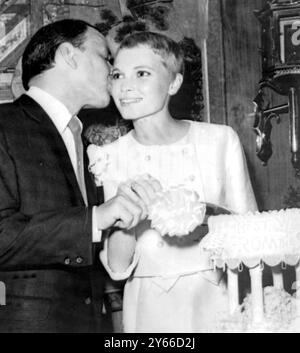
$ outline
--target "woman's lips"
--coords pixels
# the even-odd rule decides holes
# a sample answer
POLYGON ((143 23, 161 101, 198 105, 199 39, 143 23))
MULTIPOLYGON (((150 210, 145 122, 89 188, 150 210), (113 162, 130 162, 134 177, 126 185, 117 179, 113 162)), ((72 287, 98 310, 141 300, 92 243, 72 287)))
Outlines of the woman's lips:
POLYGON ((118 100, 120 101, 121 106, 126 106, 132 104, 138 103, 143 100, 141 99, 143 98, 126 98, 118 100))

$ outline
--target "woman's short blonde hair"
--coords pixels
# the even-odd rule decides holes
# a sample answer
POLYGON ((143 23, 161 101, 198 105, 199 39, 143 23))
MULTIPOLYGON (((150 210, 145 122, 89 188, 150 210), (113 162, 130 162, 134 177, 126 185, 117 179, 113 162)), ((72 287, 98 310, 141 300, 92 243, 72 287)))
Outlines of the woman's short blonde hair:
POLYGON ((150 48, 163 59, 163 63, 169 71, 173 74, 181 73, 182 75, 184 72, 184 54, 179 44, 172 39, 162 34, 148 31, 144 31, 142 32, 137 32, 126 36, 122 41, 118 50, 118 51, 125 48, 132 48, 140 46, 147 46, 150 48))

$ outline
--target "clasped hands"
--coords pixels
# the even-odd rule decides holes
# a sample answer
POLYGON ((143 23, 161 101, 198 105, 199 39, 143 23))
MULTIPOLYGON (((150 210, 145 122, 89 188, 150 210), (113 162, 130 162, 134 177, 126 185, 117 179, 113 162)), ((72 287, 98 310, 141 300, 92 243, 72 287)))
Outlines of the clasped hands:
POLYGON ((99 229, 103 230, 113 226, 124 229, 130 229, 136 226, 141 221, 147 218, 148 212, 148 206, 153 199, 154 199, 157 192, 162 190, 162 187, 159 181, 148 175, 148 176, 134 180, 129 180, 126 182, 120 184, 118 188, 117 195, 101 205, 97 207, 97 221, 99 229))

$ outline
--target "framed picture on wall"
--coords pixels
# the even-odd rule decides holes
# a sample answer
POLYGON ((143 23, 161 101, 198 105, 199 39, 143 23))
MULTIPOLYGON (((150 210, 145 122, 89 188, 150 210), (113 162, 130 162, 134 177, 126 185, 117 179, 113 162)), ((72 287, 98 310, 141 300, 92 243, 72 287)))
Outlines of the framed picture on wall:
POLYGON ((280 57, 281 63, 296 63, 300 61, 300 16, 295 17, 284 17, 280 18, 279 22, 280 32, 280 57))
POLYGON ((11 83, 15 69, 16 64, 25 46, 30 35, 30 0, 12 0, 8 1, 0 1, 0 103, 13 100, 13 95, 11 89, 11 83))

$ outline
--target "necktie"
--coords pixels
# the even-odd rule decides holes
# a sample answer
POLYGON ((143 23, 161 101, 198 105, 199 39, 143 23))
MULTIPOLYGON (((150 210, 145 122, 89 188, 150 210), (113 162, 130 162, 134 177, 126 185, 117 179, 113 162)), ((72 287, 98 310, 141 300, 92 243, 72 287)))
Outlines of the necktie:
POLYGON ((77 117, 73 116, 70 121, 68 125, 73 135, 75 144, 76 151, 77 171, 77 180, 84 200, 86 205, 87 205, 87 199, 85 183, 84 178, 84 173, 83 152, 83 145, 81 137, 81 126, 79 121, 77 117))

